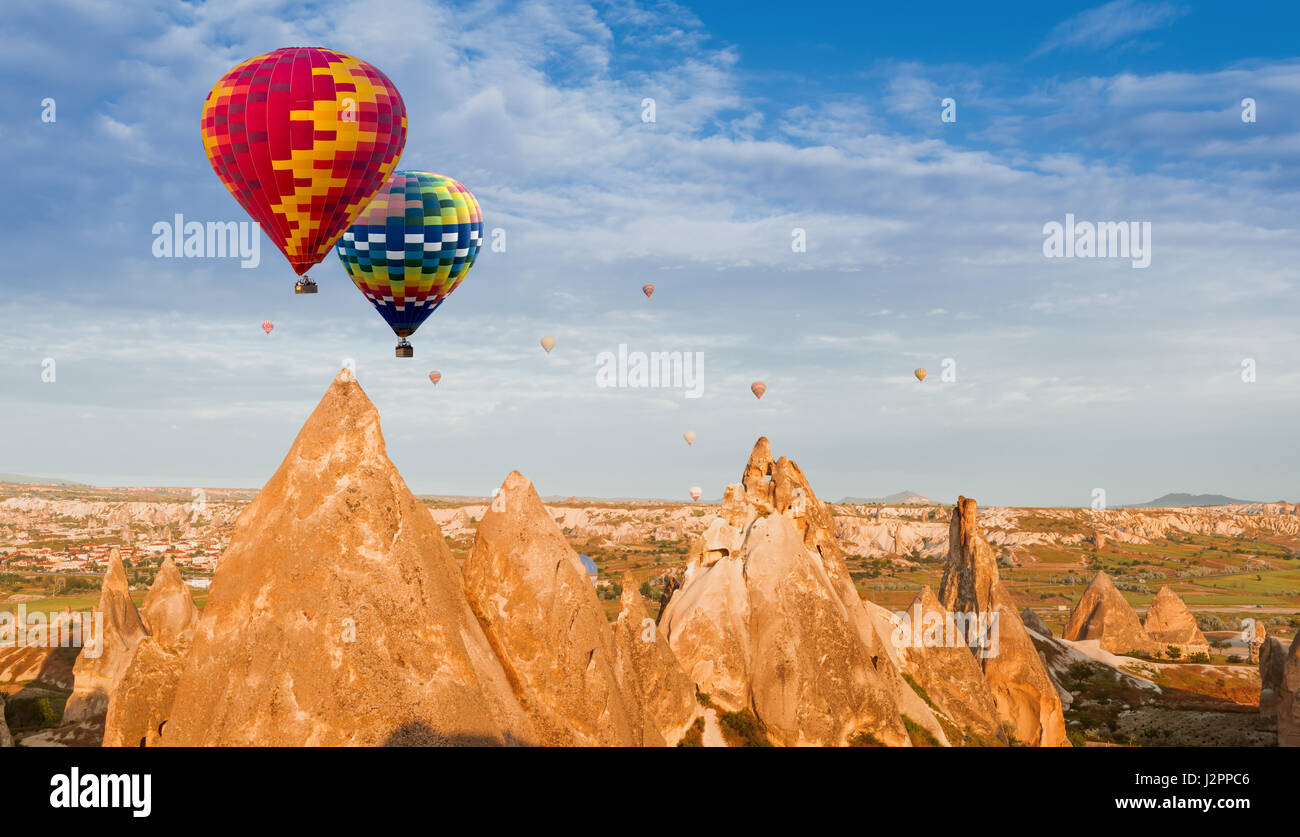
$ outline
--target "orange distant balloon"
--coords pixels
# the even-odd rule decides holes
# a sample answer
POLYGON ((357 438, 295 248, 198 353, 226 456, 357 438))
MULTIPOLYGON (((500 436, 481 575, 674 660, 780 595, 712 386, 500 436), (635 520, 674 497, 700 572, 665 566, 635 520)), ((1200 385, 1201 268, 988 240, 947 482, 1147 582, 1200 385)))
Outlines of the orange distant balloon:
POLYGON ((918 381, 924 381, 927 375, 927 370, 923 368, 919 368, 915 370, 914 374, 918 381))
POLYGON ((642 290, 647 298, 651 297, 655 290, 655 286, 652 284, 643 285, 642 290))
POLYGON ((550 336, 545 336, 541 339, 540 343, 544 350, 549 354, 556 344, 555 338, 550 336))
POLYGON ((262 322, 261 326, 265 333, 269 335, 274 327, 274 323, 268 320, 262 322))
POLYGON ((683 436, 688 445, 692 445, 697 435, 692 431, 688 431, 683 436))
POLYGON ((756 398, 761 399, 767 388, 765 383, 761 381, 757 381, 752 384, 751 389, 756 398))

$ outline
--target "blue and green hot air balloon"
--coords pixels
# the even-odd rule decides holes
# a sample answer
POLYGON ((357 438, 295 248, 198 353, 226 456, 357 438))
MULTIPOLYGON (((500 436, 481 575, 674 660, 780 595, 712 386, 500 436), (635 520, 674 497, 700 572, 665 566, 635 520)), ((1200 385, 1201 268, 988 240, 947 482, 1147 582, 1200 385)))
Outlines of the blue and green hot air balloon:
POLYGON ((465 278, 474 263, 483 240, 482 216, 477 200, 460 182, 439 174, 414 171, 395 171, 338 243, 337 251, 347 273, 400 339, 396 349, 396 357, 413 357, 412 345, 406 340, 465 278))

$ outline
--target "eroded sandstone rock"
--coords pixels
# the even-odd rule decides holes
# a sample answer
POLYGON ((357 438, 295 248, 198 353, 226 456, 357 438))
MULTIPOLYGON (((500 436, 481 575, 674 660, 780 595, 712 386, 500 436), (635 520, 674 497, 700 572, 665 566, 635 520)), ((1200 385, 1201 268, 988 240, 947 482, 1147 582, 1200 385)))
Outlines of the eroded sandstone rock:
POLYGON ((62 718, 64 724, 74 723, 99 727, 104 723, 110 697, 125 673, 137 645, 148 633, 131 598, 127 576, 117 551, 112 549, 96 612, 102 613, 102 626, 99 637, 93 629, 73 668, 74 680, 73 694, 68 699, 62 718))
POLYGON ((950 527, 950 547, 939 595, 940 602, 946 610, 975 618, 984 613, 987 620, 996 615, 996 652, 980 656, 979 661, 997 706, 999 717, 1018 740, 1031 746, 1068 746, 1061 703, 1056 686, 1047 672, 1010 596, 1003 588, 992 549, 979 533, 974 499, 960 497, 953 511, 950 527))
POLYGON ((1101 570, 1091 581, 1072 612, 1063 633, 1064 638, 1071 641, 1098 640, 1101 648, 1116 654, 1125 654, 1132 651, 1149 652, 1157 649, 1144 630, 1134 609, 1124 598, 1106 573, 1101 570))
POLYGON ((508 475, 478 527, 474 544, 464 567, 464 586, 471 604, 530 717, 542 744, 566 746, 631 746, 663 744, 656 727, 637 722, 642 716, 633 693, 625 693, 618 679, 614 635, 585 570, 557 524, 546 511, 531 482, 516 470, 508 475))
POLYGON ((348 369, 339 374, 298 435, 283 463, 240 517, 218 568, 179 681, 162 744, 300 746, 534 743, 538 740, 463 593, 458 568, 426 507, 415 499, 387 456, 377 411, 348 369))
POLYGON ((1171 644, 1179 648, 1183 657, 1198 653, 1209 654, 1209 644, 1183 599, 1166 585, 1161 587, 1147 611, 1143 627, 1148 637, 1160 649, 1171 644))

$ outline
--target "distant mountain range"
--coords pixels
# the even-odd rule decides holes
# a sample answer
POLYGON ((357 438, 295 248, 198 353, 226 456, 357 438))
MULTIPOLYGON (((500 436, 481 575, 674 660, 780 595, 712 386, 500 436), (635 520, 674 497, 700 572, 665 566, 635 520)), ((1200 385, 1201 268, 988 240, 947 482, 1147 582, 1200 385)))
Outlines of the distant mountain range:
POLYGON ((1255 501, 1240 500, 1217 494, 1169 493, 1146 503, 1132 504, 1126 508, 1161 507, 1183 507, 1214 506, 1249 503, 1255 501))
POLYGON ((0 482, 4 483, 34 485, 82 486, 83 484, 68 480, 53 478, 47 478, 5 473, 0 473, 0 482))
POLYGON ((905 490, 879 498, 867 498, 845 497, 840 504, 860 504, 867 505, 872 504, 895 505, 939 505, 939 502, 910 491, 905 490))

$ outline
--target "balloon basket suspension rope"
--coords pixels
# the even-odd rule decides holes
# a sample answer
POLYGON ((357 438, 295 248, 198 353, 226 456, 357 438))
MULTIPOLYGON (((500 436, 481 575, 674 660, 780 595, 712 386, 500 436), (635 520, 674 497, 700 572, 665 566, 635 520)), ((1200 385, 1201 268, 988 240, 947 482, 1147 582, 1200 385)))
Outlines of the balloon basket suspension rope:
POLYGON ((408 358, 413 357, 413 347, 407 340, 403 338, 398 343, 395 350, 395 356, 399 358, 408 358))
POLYGON ((297 282, 295 286, 295 294, 316 294, 318 291, 318 285, 308 277, 305 276, 297 282))

